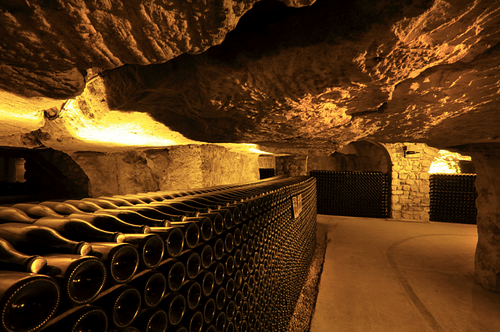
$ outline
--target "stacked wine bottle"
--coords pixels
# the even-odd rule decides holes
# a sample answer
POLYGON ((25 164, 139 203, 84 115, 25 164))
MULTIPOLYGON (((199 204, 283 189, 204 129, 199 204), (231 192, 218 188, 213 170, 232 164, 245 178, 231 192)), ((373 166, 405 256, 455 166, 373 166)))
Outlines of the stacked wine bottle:
POLYGON ((9 207, 0 207, 0 310, 0 331, 18 332, 47 331, 139 331, 143 332, 186 331, 285 331, 306 278, 315 244, 316 198, 315 178, 303 177, 286 178, 276 177, 252 183, 187 191, 147 193, 73 200, 15 204, 9 207))
POLYGON ((318 213, 330 215, 354 216, 361 217, 387 218, 389 214, 390 180, 388 174, 380 172, 329 171, 325 170, 316 170, 309 173, 317 179, 318 199, 318 213))
POLYGON ((475 201, 477 197, 477 193, 475 187, 475 183, 476 175, 472 174, 432 174, 430 177, 430 208, 429 217, 431 221, 450 222, 455 223, 476 224, 477 212, 475 201))

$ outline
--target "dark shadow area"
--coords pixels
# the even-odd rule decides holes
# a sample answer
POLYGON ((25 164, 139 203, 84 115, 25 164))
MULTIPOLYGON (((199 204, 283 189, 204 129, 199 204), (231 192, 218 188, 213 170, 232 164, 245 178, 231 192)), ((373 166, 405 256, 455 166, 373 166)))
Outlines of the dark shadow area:
POLYGON ((87 197, 88 193, 89 179, 79 165, 72 160, 68 155, 62 152, 51 149, 42 149, 38 150, 7 148, 0 148, 0 158, 3 164, 1 169, 2 173, 0 184, 0 204, 14 203, 30 201, 36 201, 65 198, 66 199, 87 197))

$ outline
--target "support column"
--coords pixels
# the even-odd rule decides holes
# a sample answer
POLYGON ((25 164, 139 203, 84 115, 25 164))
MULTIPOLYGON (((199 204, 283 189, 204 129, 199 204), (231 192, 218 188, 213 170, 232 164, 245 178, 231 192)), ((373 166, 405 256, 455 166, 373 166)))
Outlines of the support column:
POLYGON ((478 195, 476 200, 478 241, 475 257, 475 276, 477 281, 487 289, 494 292, 500 292, 500 144, 481 144, 483 145, 468 146, 458 152, 472 155, 472 159, 476 168, 476 180, 475 185, 478 195))

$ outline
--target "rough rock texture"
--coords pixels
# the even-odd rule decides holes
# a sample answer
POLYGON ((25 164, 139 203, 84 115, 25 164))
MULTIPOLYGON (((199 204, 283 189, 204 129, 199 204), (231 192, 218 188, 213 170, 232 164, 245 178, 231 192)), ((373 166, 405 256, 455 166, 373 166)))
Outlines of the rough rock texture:
POLYGON ((195 140, 215 142, 251 142, 277 146, 317 147, 332 152, 346 143, 364 138, 382 142, 417 141, 443 147, 472 142, 499 140, 497 129, 500 124, 500 116, 497 111, 500 68, 500 2, 491 0, 475 1, 421 1, 412 3, 394 1, 388 2, 359 1, 347 2, 319 1, 309 8, 271 8, 282 17, 252 30, 252 20, 262 19, 262 14, 254 12, 218 46, 200 55, 185 55, 161 65, 122 67, 104 74, 111 108, 149 112, 157 120, 195 140))
MULTIPOLYGON (((477 271, 478 279, 490 289, 499 290, 496 275, 500 272, 498 226, 498 203, 496 162, 500 151, 476 145, 500 143, 500 92, 500 2, 496 0, 364 0, 342 1, 319 0, 309 7, 289 8, 310 5, 313 1, 289 0, 284 1, 222 0, 213 1, 113 0, 102 1, 84 0, 5 0, 0 5, 0 90, 0 146, 52 147, 76 151, 71 145, 81 143, 72 130, 82 123, 105 121, 113 111, 111 125, 97 127, 102 132, 134 124, 137 119, 128 117, 140 113, 153 118, 160 125, 195 141, 256 143, 280 153, 329 155, 350 142, 364 139, 382 143, 417 142, 438 148, 468 146, 477 161, 478 188, 481 192, 478 201, 479 237, 477 271), (86 81, 98 73, 106 97, 94 99, 105 104, 105 114, 89 112, 85 100, 77 102, 70 122, 46 120, 56 117, 66 99, 83 93, 86 81)), ((80 167, 91 169, 92 194, 141 191, 168 183, 173 186, 182 185, 162 175, 164 156, 159 157, 140 150, 82 157, 80 167), (121 188, 111 175, 113 167, 125 182, 121 188), (117 184, 103 183, 101 176, 117 184), (101 162, 104 168, 94 170, 101 162)), ((238 160, 226 168, 216 163, 202 165, 198 156, 212 157, 211 152, 199 150, 190 166, 204 174, 219 170, 226 176, 210 183, 231 179, 231 167, 240 167, 238 160)), ((206 186, 201 177, 192 179, 193 186, 206 186)))
POLYGON ((500 176, 500 144, 477 144, 479 145, 462 147, 457 151, 463 154, 468 154, 472 156, 477 172, 475 185, 478 195, 476 201, 477 213, 478 241, 475 257, 475 276, 477 281, 486 288, 491 291, 500 292, 500 176))
POLYGON ((391 163, 391 157, 386 148, 380 144, 376 144, 372 142, 364 141, 359 141, 350 143, 329 156, 308 156, 307 167, 308 172, 312 170, 350 171, 377 171, 386 173, 390 173, 391 163))
MULTIPOLYGON (((0 5, 0 85, 2 89, 28 96, 46 96, 54 98, 68 98, 76 96, 83 91, 87 70, 92 68, 107 69, 114 68, 127 64, 139 64, 144 65, 164 62, 184 53, 199 53, 214 45, 221 43, 227 33, 235 27, 240 17, 251 8, 255 1, 240 1, 222 0, 212 1, 108 0, 104 1, 82 0, 56 1, 36 0, 23 1, 13 0, 4 0, 0 5)), ((311 4, 306 0, 283 0, 288 6, 301 6, 311 4)))
POLYGON ((200 188, 226 184, 255 181, 259 179, 258 155, 247 155, 231 152, 224 148, 214 145, 186 145, 182 146, 176 146, 166 149, 155 149, 143 151, 135 151, 108 153, 98 152, 75 152, 69 154, 89 178, 89 196, 95 197, 119 194, 127 194, 152 191, 200 188))
POLYGON ((280 175, 284 174, 290 176, 307 176, 307 162, 308 156, 283 156, 276 158, 276 175, 280 175))

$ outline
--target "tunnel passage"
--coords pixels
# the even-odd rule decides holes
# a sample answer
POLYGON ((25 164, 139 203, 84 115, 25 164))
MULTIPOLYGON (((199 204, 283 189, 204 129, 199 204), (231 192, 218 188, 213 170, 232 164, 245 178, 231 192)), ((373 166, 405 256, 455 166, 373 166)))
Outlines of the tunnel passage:
POLYGON ((352 142, 342 149, 330 156, 328 160, 312 159, 310 164, 308 164, 309 174, 317 179, 318 197, 318 214, 382 218, 390 217, 391 163, 389 155, 383 146, 366 141, 352 142))

